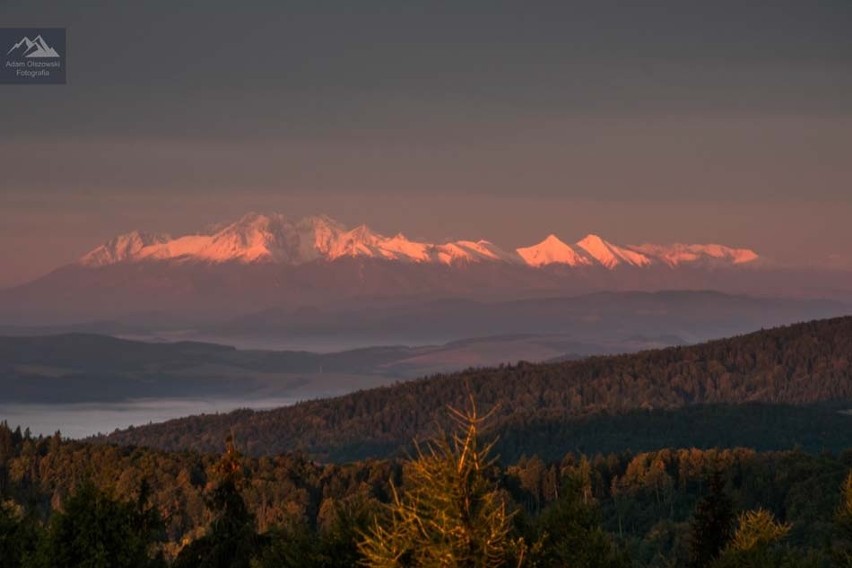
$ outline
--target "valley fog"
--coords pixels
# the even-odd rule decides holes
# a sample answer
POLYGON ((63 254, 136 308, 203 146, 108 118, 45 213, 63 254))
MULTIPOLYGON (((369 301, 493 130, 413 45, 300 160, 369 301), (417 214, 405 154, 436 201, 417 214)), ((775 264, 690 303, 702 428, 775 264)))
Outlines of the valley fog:
POLYGON ((118 429, 160 422, 184 416, 198 414, 226 413, 239 408, 267 409, 294 404, 298 398, 223 398, 199 400, 175 398, 151 398, 116 402, 94 402, 63 404, 0 403, 0 422, 5 421, 13 428, 20 424, 22 428, 28 427, 34 435, 52 436, 58 429, 64 438, 80 439, 102 433, 106 434, 118 429))

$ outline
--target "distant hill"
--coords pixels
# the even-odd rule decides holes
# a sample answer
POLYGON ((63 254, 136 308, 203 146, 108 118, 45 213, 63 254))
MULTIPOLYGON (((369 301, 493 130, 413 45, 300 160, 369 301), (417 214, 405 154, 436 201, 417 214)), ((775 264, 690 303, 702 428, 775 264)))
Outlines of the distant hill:
POLYGON ((73 333, 40 337, 0 337, 0 388, 5 402, 61 403, 94 401, 111 402, 140 398, 188 397, 201 398, 288 396, 299 398, 348 392, 360 387, 384 384, 402 376, 382 367, 407 358, 420 352, 403 346, 375 348, 328 354, 292 351, 265 351, 239 350, 228 346, 197 342, 153 343, 120 339, 100 335, 73 333))
MULTIPOLYGON (((654 292, 603 292, 574 296, 559 296, 497 302, 478 301, 459 298, 412 302, 372 302, 349 308, 323 306, 311 309, 274 308, 252 313, 201 328, 202 336, 229 338, 244 343, 266 338, 331 340, 350 337, 369 338, 372 344, 442 342, 472 337, 525 334, 540 335, 553 334, 571 336, 579 343, 603 345, 631 341, 657 342, 658 347, 716 339, 754 330, 803 321, 852 315, 852 308, 837 301, 762 297, 729 294, 704 290, 669 290, 654 292)), ((585 355, 596 351, 580 351, 585 355)))
MULTIPOLYGON (((840 442, 835 435, 833 445, 852 444, 842 433, 852 431, 852 418, 837 412, 841 407, 812 407, 816 403, 852 401, 852 316, 792 325, 687 347, 676 347, 633 354, 545 364, 528 363, 443 375, 355 393, 334 399, 316 400, 270 411, 237 411, 226 415, 196 416, 114 433, 109 441, 170 449, 218 450, 226 434, 233 432, 251 454, 270 454, 301 449, 321 458, 348 459, 392 453, 416 438, 430 434, 440 422, 447 406, 464 406, 470 392, 482 408, 492 411, 492 430, 511 440, 516 452, 528 447, 528 453, 562 453, 573 448, 571 437, 551 435, 541 439, 541 432, 567 433, 582 420, 605 420, 606 416, 623 417, 655 409, 649 416, 657 422, 657 432, 670 436, 673 424, 682 426, 676 445, 689 444, 688 429, 697 429, 694 439, 714 443, 713 430, 719 427, 719 410, 682 418, 665 419, 665 414, 700 405, 717 405, 720 410, 734 405, 759 403, 775 406, 765 412, 741 412, 728 423, 738 431, 765 430, 765 446, 794 443, 796 439, 824 435, 826 430, 840 429, 840 442), (799 405, 817 409, 818 415, 831 414, 826 419, 802 418, 802 412, 788 412, 792 422, 785 422, 783 408, 777 405, 799 405), (798 435, 787 429, 795 421, 798 435), (749 417, 762 420, 748 425, 749 417)), ((627 442, 643 424, 622 418, 627 442)), ((643 440, 654 436, 653 428, 643 440)))
POLYGON ((797 322, 852 315, 852 305, 825 299, 799 299, 727 294, 708 290, 670 290, 654 292, 602 292, 576 296, 562 295, 506 301, 491 301, 449 297, 437 299, 417 298, 406 299, 376 298, 349 305, 345 303, 296 308, 275 307, 227 318, 209 314, 211 321, 189 324, 173 319, 170 312, 143 312, 116 319, 47 326, 0 326, 0 336, 38 336, 74 333, 97 334, 151 342, 180 342, 189 340, 236 346, 242 349, 336 352, 386 345, 424 346, 449 344, 441 357, 432 357, 436 364, 413 365, 398 376, 412 377, 428 373, 525 360, 538 362, 563 357, 632 352, 642 349, 695 343, 797 322), (486 344, 497 347, 492 355, 487 354, 486 344), (472 338, 477 345, 461 345, 472 338), (450 350, 465 356, 449 357, 450 350))
POLYGON ((475 338, 445 344, 410 347, 402 345, 380 346, 329 353, 292 351, 239 350, 229 346, 197 342, 153 343, 82 333, 67 333, 47 336, 0 337, 0 401, 7 403, 21 402, 36 403, 115 402, 141 398, 231 398, 248 399, 271 398, 310 399, 322 396, 332 396, 436 372, 491 365, 523 359, 540 361, 563 357, 574 358, 595 354, 631 351, 678 342, 676 338, 661 340, 639 338, 603 343, 583 343, 561 335, 521 335, 475 338))

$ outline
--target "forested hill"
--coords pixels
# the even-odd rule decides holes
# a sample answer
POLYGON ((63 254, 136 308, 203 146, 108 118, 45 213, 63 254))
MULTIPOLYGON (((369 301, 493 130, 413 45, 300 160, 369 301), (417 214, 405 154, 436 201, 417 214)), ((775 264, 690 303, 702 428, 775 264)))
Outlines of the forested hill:
MULTIPOLYGON (((823 401, 852 401, 852 316, 797 324, 692 346, 549 364, 527 363, 441 375, 324 400, 316 400, 274 410, 258 412, 243 410, 221 415, 194 416, 114 433, 108 438, 114 442, 163 448, 217 451, 228 433, 233 432, 247 452, 258 455, 300 449, 322 458, 348 459, 389 453, 415 438, 429 435, 446 415, 446 405, 462 407, 471 393, 482 409, 493 409, 490 425, 523 448, 523 432, 528 430, 565 432, 552 426, 600 420, 607 415, 659 417, 659 412, 676 412, 689 405, 717 405, 720 409, 747 403, 782 405, 809 405, 823 401)), ((687 428, 712 427, 712 421, 693 420, 687 428)), ((850 421, 848 431, 852 433, 852 418, 831 411, 834 420, 850 421)), ((776 412, 772 421, 775 428, 787 428, 776 412)), ((736 420, 747 420, 754 413, 745 409, 736 420)), ((839 427, 834 424, 821 424, 822 431, 839 427)), ((664 420, 667 429, 679 423, 664 420)), ((644 428, 628 421, 624 427, 644 428)), ((555 437, 549 442, 557 445, 564 442, 555 437)))

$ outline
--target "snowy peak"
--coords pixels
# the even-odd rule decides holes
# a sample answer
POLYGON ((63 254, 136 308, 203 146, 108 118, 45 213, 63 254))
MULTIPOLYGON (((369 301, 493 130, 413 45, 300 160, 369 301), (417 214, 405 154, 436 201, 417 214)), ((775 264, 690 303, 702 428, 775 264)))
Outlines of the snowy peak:
POLYGON ((212 262, 220 262, 234 260, 249 262, 278 259, 287 256, 282 249, 286 249, 284 236, 285 220, 279 215, 270 216, 251 213, 232 224, 211 235, 203 235, 187 240, 188 249, 180 252, 187 255, 199 257, 212 262), (196 250, 191 249, 198 246, 196 250))
POLYGON ((573 248, 559 239, 556 235, 551 234, 538 244, 528 247, 515 249, 517 253, 527 265, 537 267, 552 264, 565 264, 571 266, 590 265, 591 261, 580 254, 573 248))
POLYGON ((597 235, 591 233, 576 243, 578 247, 590 258, 607 268, 613 268, 620 265, 636 266, 639 267, 651 264, 651 260, 643 254, 629 249, 620 247, 606 241, 597 235))
POLYGON ((165 234, 153 234, 134 231, 123 235, 120 235, 95 248, 80 259, 80 263, 89 266, 100 266, 134 260, 146 247, 167 243, 171 238, 165 234))
POLYGON ((316 261, 333 261, 345 258, 360 258, 399 262, 453 265, 471 263, 494 262, 521 265, 537 268, 553 265, 613 269, 621 267, 678 266, 691 264, 740 265, 755 261, 759 257, 754 251, 715 244, 692 244, 619 246, 591 233, 571 246, 552 233, 538 244, 507 251, 486 240, 460 240, 439 244, 410 240, 401 233, 388 238, 363 225, 351 229, 324 215, 291 220, 279 213, 250 213, 234 222, 214 227, 206 231, 173 238, 168 235, 135 231, 114 238, 84 255, 77 263, 83 266, 94 267, 123 263, 155 261, 222 263, 271 263, 298 265, 316 261))
POLYGON ((483 240, 475 241, 462 240, 439 245, 430 245, 432 260, 445 264, 491 261, 508 262, 517 262, 517 256, 502 250, 491 242, 483 240))
POLYGON ((666 246, 651 244, 646 244, 630 247, 634 250, 655 258, 667 265, 673 267, 683 264, 695 263, 699 262, 719 264, 744 264, 756 261, 760 257, 751 249, 733 248, 717 244, 685 244, 677 243, 672 245, 666 246))
POLYGON ((82 257, 78 263, 85 266, 100 266, 119 263, 163 260, 217 263, 233 262, 246 263, 269 262, 296 265, 319 260, 331 261, 342 258, 368 258, 408 262, 433 262, 447 264, 488 260, 510 260, 512 256, 486 241, 462 241, 445 243, 440 245, 411 241, 401 234, 388 238, 373 232, 368 226, 362 225, 350 230, 340 223, 326 216, 313 216, 291 221, 281 214, 268 214, 249 213, 234 223, 217 226, 204 233, 186 235, 172 239, 166 235, 148 236, 138 232, 129 233, 115 238, 82 257))

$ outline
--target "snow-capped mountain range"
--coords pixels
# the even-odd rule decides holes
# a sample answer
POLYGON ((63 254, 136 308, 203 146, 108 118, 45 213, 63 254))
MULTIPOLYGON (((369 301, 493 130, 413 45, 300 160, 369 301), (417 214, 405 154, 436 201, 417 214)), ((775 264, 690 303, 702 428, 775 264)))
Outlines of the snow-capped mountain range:
MULTIPOLYGON (((273 309, 297 314, 304 309, 310 322, 312 310, 357 310, 388 309, 411 302, 424 302, 435 309, 461 301, 485 304, 523 299, 571 297, 593 293, 644 292, 679 290, 712 290, 730 294, 852 300, 852 273, 785 269, 747 249, 714 244, 617 244, 591 234, 576 241, 551 234, 535 245, 509 249, 484 240, 456 240, 432 243, 397 235, 388 237, 361 225, 352 229, 324 215, 293 220, 280 214, 251 214, 233 222, 183 236, 134 232, 115 237, 71 264, 60 266, 34 280, 0 292, 0 323, 28 326, 87 321, 119 321, 148 326, 173 325, 180 329, 273 309)), ((429 308, 417 317, 405 318, 406 325, 417 328, 428 318, 429 308)), ((455 332, 464 328, 464 316, 455 332)), ((523 316, 523 309, 510 317, 523 316)))
POLYGON ((462 240, 443 243, 430 243, 411 240, 400 234, 390 237, 377 234, 364 225, 351 229, 324 215, 291 220, 279 213, 265 214, 250 213, 235 222, 217 227, 202 233, 175 237, 136 231, 118 236, 89 252, 78 261, 80 266, 93 267, 149 261, 166 261, 218 263, 275 263, 295 266, 317 261, 332 261, 345 258, 375 259, 408 263, 456 264, 498 262, 535 267, 562 265, 573 267, 602 267, 609 270, 622 267, 680 266, 702 264, 743 265, 758 260, 758 254, 749 249, 728 247, 718 244, 616 245, 592 233, 570 245, 552 234, 535 245, 505 251, 487 240, 462 240))

